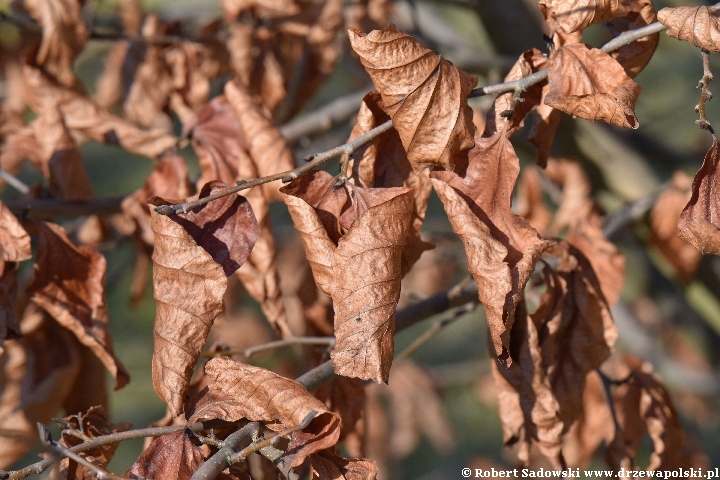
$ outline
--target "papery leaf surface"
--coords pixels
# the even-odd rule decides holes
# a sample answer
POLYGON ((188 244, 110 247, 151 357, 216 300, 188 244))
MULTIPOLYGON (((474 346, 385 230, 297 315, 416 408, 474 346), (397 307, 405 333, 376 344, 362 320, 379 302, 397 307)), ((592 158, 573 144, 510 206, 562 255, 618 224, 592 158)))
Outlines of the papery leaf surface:
POLYGON ((310 456, 311 468, 311 478, 314 480, 374 480, 378 472, 378 467, 372 460, 366 459, 346 459, 341 457, 330 450, 324 450, 310 456))
POLYGON ((667 35, 692 44, 699 48, 714 52, 720 52, 720 7, 710 7, 704 6, 696 7, 685 6, 673 8, 664 8, 658 12, 658 21, 667 27, 667 35))
POLYGON ((205 458, 200 447, 196 446, 183 430, 175 432, 155 438, 147 449, 143 451, 127 473, 130 478, 166 479, 189 480, 195 472, 204 462, 205 458))

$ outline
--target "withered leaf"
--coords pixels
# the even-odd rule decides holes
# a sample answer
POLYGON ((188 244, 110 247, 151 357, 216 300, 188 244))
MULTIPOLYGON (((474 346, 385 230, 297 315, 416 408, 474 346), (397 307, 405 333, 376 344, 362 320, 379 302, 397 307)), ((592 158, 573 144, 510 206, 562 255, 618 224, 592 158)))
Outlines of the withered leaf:
POLYGON ((511 211, 512 194, 519 171, 519 160, 505 134, 502 130, 491 137, 476 138, 475 147, 466 154, 456 156, 456 172, 432 171, 433 184, 441 198, 456 233, 462 232, 465 241, 473 240, 465 245, 469 266, 479 286, 479 298, 486 306, 493 344, 498 358, 510 365, 509 338, 515 308, 520 300, 525 285, 541 254, 551 243, 540 238, 536 230, 524 219, 511 211), (453 189, 445 188, 441 183, 445 183, 453 189), (473 233, 468 228, 476 228, 473 233))
POLYGON ((153 440, 149 447, 145 449, 127 473, 130 478, 166 479, 189 480, 197 469, 201 466, 205 459, 200 447, 196 446, 186 435, 184 431, 180 430, 170 434, 161 436, 153 440))
POLYGON ((604 121, 613 125, 632 128, 637 128, 639 124, 634 112, 635 103, 642 88, 629 78, 620 64, 605 52, 582 44, 570 44, 560 48, 551 58, 549 66, 549 91, 545 99, 547 105, 572 115, 595 121, 604 121))
MULTIPOLYGON (((257 170, 257 177, 263 177, 295 168, 295 160, 292 150, 279 131, 263 113, 261 108, 253 99, 246 89, 235 82, 228 82, 225 86, 224 92, 237 117, 247 143, 247 150, 257 170)), ((267 201, 275 201, 281 199, 276 181, 262 186, 267 201)))
POLYGON ((472 120, 472 110, 467 104, 467 97, 477 82, 476 77, 459 70, 437 53, 424 47, 416 40, 391 24, 385 28, 365 34, 351 28, 349 32, 351 46, 360 57, 382 99, 406 150, 408 159, 417 171, 429 166, 436 165, 452 170, 454 154, 472 147, 475 129, 472 120))
MULTIPOLYGON (((68 430, 78 433, 88 439, 128 430, 132 427, 130 423, 110 424, 103 408, 99 406, 93 406, 86 412, 71 415, 56 421, 61 430, 61 437, 60 442, 63 446, 71 448, 85 441, 77 435, 70 434, 68 430)), ((79 453, 86 460, 101 467, 106 467, 112 459, 120 443, 116 442, 79 453)), ((77 480, 93 478, 90 469, 66 458, 60 463, 61 474, 77 480)))
POLYGON ((290 468, 300 465, 308 455, 333 446, 338 440, 340 433, 340 417, 326 408, 324 404, 296 382, 259 367, 252 366, 226 357, 219 357, 211 360, 205 365, 205 373, 212 380, 207 391, 203 391, 193 410, 188 412, 190 424, 209 419, 221 419, 227 421, 236 421, 243 418, 253 421, 263 421, 271 429, 280 430, 299 425, 312 410, 318 413, 306 428, 294 434, 289 448, 281 458, 285 467, 290 468))
MULTIPOLYGON (((402 256, 402 271, 403 277, 426 250, 433 248, 432 244, 422 241, 421 232, 431 188, 431 184, 427 171, 415 172, 408 160, 403 146, 397 131, 393 128, 379 136, 351 155, 354 181, 367 188, 396 187, 408 187, 413 189, 413 213, 411 227, 402 256)), ((380 95, 376 90, 365 95, 357 116, 356 122, 348 141, 355 139, 390 119, 389 115, 386 111, 380 95)))
POLYGON ((345 459, 332 452, 332 450, 323 450, 310 456, 312 480, 374 480, 378 472, 378 467, 372 460, 364 459, 345 459))
MULTIPOLYGON (((154 296, 157 302, 154 332, 153 383, 157 393, 166 403, 175 417, 181 413, 185 395, 197 360, 214 320, 222 311, 224 294, 227 287, 227 277, 233 274, 246 260, 257 238, 258 226, 250 205, 241 195, 229 195, 197 208, 184 216, 174 215, 165 216, 151 211, 151 224, 155 237, 155 248, 152 256, 154 267, 153 274, 154 296)), ((205 185, 200 194, 200 199, 209 196, 226 185, 216 180, 205 185)), ((167 200, 154 196, 148 202, 154 206, 170 204, 167 200)))
POLYGON ((361 380, 354 378, 349 378, 341 376, 336 376, 330 383, 321 387, 315 392, 315 396, 326 404, 328 409, 339 415, 341 419, 341 433, 338 441, 341 442, 350 434, 356 433, 356 430, 363 428, 360 424, 364 421, 365 397, 365 388, 361 380))
POLYGON ((692 196, 682 212, 678 224, 678 236, 695 247, 703 254, 711 253, 716 255, 720 254, 720 210, 718 206, 718 197, 720 190, 718 183, 718 161, 720 154, 720 148, 717 138, 713 137, 713 144, 706 154, 703 164, 696 174, 692 186, 692 196))
POLYGON ((542 186, 541 174, 538 167, 532 165, 524 168, 521 172, 517 187, 517 193, 516 210, 518 214, 527 219, 532 226, 542 235, 546 234, 547 228, 551 221, 552 215, 543 198, 544 194, 542 186))
POLYGON ((102 255, 91 247, 74 245, 63 228, 55 224, 38 221, 37 226, 39 234, 38 255, 35 266, 35 276, 27 290, 29 298, 48 313, 63 326, 69 330, 100 359, 116 380, 116 389, 121 388, 129 381, 129 376, 120 360, 115 356, 111 337, 108 330, 108 312, 104 292, 106 261, 102 255))
POLYGON ((658 13, 658 21, 667 27, 667 35, 692 44, 702 49, 715 52, 720 52, 720 7, 709 7, 704 6, 696 7, 684 6, 675 8, 663 8, 658 13))
MULTIPOLYGON (((647 65, 655 51, 659 42, 659 32, 642 38, 620 48, 610 54, 614 58, 621 64, 630 78, 634 78, 647 65)), ((629 22, 614 22, 613 25, 619 33, 640 28, 653 23, 658 20, 651 0, 633 0, 630 4, 630 12, 626 17, 629 22)))
POLYGON ((528 140, 536 147, 537 163, 542 169, 546 166, 557 129, 560 123, 562 112, 547 105, 545 101, 550 90, 549 85, 544 85, 542 93, 541 104, 536 107, 533 122, 528 133, 528 140))
POLYGON ((296 228, 300 233, 318 286, 334 300, 336 345, 331 355, 336 373, 346 376, 377 381, 387 381, 392 360, 395 311, 400 292, 402 252, 412 216, 412 194, 408 188, 389 188, 367 189, 347 184, 333 192, 333 178, 325 172, 317 172, 294 181, 282 189, 296 228))
POLYGON ((582 412, 583 390, 587 374, 596 368, 608 357, 618 334, 594 273, 588 261, 580 251, 565 243, 559 243, 547 252, 559 260, 556 272, 545 266, 543 273, 547 289, 536 312, 528 316, 524 303, 518 306, 512 334, 515 363, 508 369, 493 368, 499 391, 499 407, 504 426, 505 442, 510 443, 520 438, 526 443, 533 441, 556 468, 565 464, 561 450, 562 438, 582 412))
POLYGON ((17 294, 17 273, 20 262, 31 258, 30 237, 16 218, 4 204, 0 201, 0 346, 6 338, 20 338, 20 325, 15 310, 15 301, 17 294))
POLYGON ((22 5, 28 12, 42 27, 42 42, 34 57, 34 63, 61 85, 82 91, 81 83, 74 74, 73 69, 75 58, 83 49, 89 33, 82 14, 82 3, 76 0, 62 0, 55 2, 48 2, 40 0, 23 0, 22 5))
MULTIPOLYGON (((547 83, 543 81, 532 85, 518 96, 511 92, 498 95, 488 113, 484 136, 491 136, 501 130, 505 130, 507 136, 510 136, 523 126, 525 118, 532 109, 539 105, 542 97, 543 88, 547 83)), ((537 49, 531 49, 522 54, 505 78, 505 82, 515 81, 532 74, 547 67, 548 58, 537 49)))
POLYGON ((600 0, 540 0, 539 5, 546 18, 550 18, 567 34, 580 31, 591 25, 606 22, 617 17, 625 17, 631 9, 630 4, 634 1, 600 0))
POLYGON ((683 172, 679 171, 674 173, 670 183, 658 197, 650 213, 649 222, 652 232, 651 241, 658 249, 669 263, 670 262, 683 280, 689 281, 693 278, 702 254, 694 247, 685 242, 678 237, 678 222, 683 209, 691 197, 692 179, 683 172))

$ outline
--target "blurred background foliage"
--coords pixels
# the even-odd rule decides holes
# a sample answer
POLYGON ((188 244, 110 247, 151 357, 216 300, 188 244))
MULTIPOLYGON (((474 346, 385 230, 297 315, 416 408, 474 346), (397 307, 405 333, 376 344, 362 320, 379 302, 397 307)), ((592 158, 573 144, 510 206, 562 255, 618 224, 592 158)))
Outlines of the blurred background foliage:
MULTIPOLYGON (((650 234, 646 220, 640 219, 616 237, 620 249, 627 257, 627 278, 621 303, 612 310, 620 330, 618 350, 633 353, 651 362, 672 392, 685 427, 698 439, 712 466, 720 465, 720 374, 720 265, 716 258, 703 258, 696 278, 684 282, 648 241, 650 234)), ((641 128, 630 131, 563 117, 553 153, 579 158, 591 179, 595 197, 609 214, 658 189, 678 169, 693 176, 712 140, 694 124, 699 91, 695 88, 703 70, 698 49, 661 34, 660 45, 646 69, 635 79, 644 89, 635 108, 641 128)), ((488 354, 483 312, 481 307, 455 321, 411 357, 431 373, 442 396, 454 436, 453 444, 444 444, 428 434, 402 458, 392 459, 390 478, 416 479, 459 478, 461 467, 486 465, 487 458, 500 465, 514 466, 513 457, 504 451, 488 354)), ((457 0, 449 1, 396 1, 392 21, 479 78, 479 86, 500 82, 518 54, 532 46, 545 51, 540 13, 534 0, 457 0)), ((108 259, 107 286, 112 332, 117 352, 132 376, 131 384, 111 395, 111 419, 143 427, 165 415, 165 406, 152 389, 150 374, 154 306, 150 287, 141 306, 130 309, 128 299, 135 254, 130 240, 105 246, 103 253, 108 259)), ((405 302, 450 285, 463 276, 465 259, 460 241, 454 238, 438 199, 433 195, 423 232, 438 245, 407 279, 403 292, 405 302), (440 285, 424 285, 434 275, 440 285)), ((84 161, 97 197, 124 196, 141 187, 154 164, 115 147, 90 142, 81 147, 84 161)), ((334 73, 303 111, 307 113, 345 94, 370 89, 368 76, 346 50, 334 73)), ((189 32, 220 15, 219 5, 213 0, 145 0, 142 8, 159 14, 164 19, 181 21, 189 32)), ((79 59, 75 69, 89 91, 93 89, 112 41, 93 40, 79 59)), ((260 309, 236 287, 233 307, 240 335, 272 336, 271 330, 259 327, 260 309)), ((297 142, 297 158, 345 142, 353 121, 326 133, 297 142)), ((117 0, 90 0, 85 13, 97 30, 113 24, 117 0)), ((284 205, 274 205, 272 212, 279 244, 290 249, 296 242, 284 205)), ((123 442, 109 470, 124 472, 139 454, 143 441, 123 442)), ((291 348, 252 358, 255 363, 270 365, 299 358, 299 352, 291 348)), ((534 162, 534 150, 523 131, 512 138, 524 166, 534 162)), ((397 335, 398 352, 428 328, 427 320, 397 335)), ((612 37, 600 25, 587 30, 584 40, 597 47, 612 37)), ((0 20, 0 42, 11 43, 17 38, 16 26, 0 20)), ((28 184, 42 183, 42 176, 27 165, 18 177, 28 184)), ((656 10, 668 6, 712 4, 690 0, 656 0, 656 10)), ((183 150, 193 177, 199 174, 197 159, 190 147, 183 150)), ((707 108, 710 121, 720 121, 720 104, 711 102, 707 108)), ((473 99, 473 107, 482 112, 491 106, 492 98, 473 99)), ((720 73, 720 58, 711 55, 713 69, 720 73)), ((17 194, 7 188, 0 198, 11 199, 17 194)), ((22 274, 33 275, 28 261, 22 274)), ((36 456, 28 456, 23 463, 35 461, 36 456)))

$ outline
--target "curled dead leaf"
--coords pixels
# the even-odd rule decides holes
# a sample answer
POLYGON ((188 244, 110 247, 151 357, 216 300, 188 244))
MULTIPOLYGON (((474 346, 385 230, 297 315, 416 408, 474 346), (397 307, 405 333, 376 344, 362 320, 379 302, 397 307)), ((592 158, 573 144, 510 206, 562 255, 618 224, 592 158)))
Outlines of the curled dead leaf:
MULTIPOLYGON (((221 198, 196 209, 183 216, 174 215, 166 216, 151 212, 151 223, 155 238, 153 282, 155 298, 157 302, 154 333, 153 386, 175 416, 181 413, 184 399, 195 365, 213 322, 222 310, 222 301, 227 285, 227 277, 235 272, 246 260, 257 238, 258 226, 251 208, 246 200, 237 194, 221 198)), ((199 197, 204 198, 225 185, 221 182, 212 182, 204 186, 199 197)), ((159 197, 153 197, 148 202, 155 206, 171 203, 159 197)))
POLYGON ((196 446, 182 429, 173 433, 161 436, 154 439, 148 448, 143 451, 127 473, 132 479, 141 477, 151 479, 171 478, 179 480, 189 480, 193 474, 204 462, 205 458, 200 447, 196 446))
POLYGON ((372 460, 364 459, 347 459, 343 458, 329 450, 324 450, 310 456, 312 480, 375 480, 378 471, 378 467, 372 460))
POLYGON ((545 99, 546 104, 571 115, 595 121, 604 121, 613 125, 636 129, 639 125, 634 112, 635 103, 642 88, 629 78, 620 64, 607 53, 583 44, 570 44, 559 48, 549 61, 549 91, 545 99))
POLYGON ((245 364, 226 357, 219 357, 211 360, 205 365, 205 373, 212 380, 203 392, 192 410, 188 412, 188 423, 213 419, 219 419, 232 422, 245 418, 251 421, 260 421, 273 430, 281 430, 301 424, 310 412, 315 411, 317 414, 306 428, 295 433, 285 454, 280 458, 284 468, 292 468, 303 463, 306 457, 321 450, 332 447, 338 440, 340 433, 340 417, 326 408, 324 404, 296 382, 265 369, 245 364))
POLYGON ((625 17, 630 10, 628 4, 633 2, 612 0, 540 0, 539 5, 545 17, 552 20, 567 34, 580 31, 591 25, 606 22, 617 17, 625 17))
POLYGON ((19 320, 16 313, 15 302, 17 295, 17 274, 19 267, 19 262, 30 259, 31 255, 30 237, 16 218, 4 204, 0 201, 0 346, 6 338, 19 338, 21 334, 19 320))
POLYGON ((720 7, 715 6, 711 7, 704 6, 696 7, 684 6, 675 8, 664 8, 658 12, 658 21, 667 27, 667 35, 692 44, 698 47, 709 51, 720 52, 720 7))
POLYGON ((472 120, 472 110, 467 104, 468 95, 477 82, 476 77, 459 70, 437 53, 424 47, 416 40, 391 24, 385 28, 366 34, 351 28, 349 32, 351 46, 360 57, 379 93, 406 150, 408 159, 415 170, 420 170, 428 166, 437 165, 452 170, 454 154, 472 147, 475 129, 472 120))

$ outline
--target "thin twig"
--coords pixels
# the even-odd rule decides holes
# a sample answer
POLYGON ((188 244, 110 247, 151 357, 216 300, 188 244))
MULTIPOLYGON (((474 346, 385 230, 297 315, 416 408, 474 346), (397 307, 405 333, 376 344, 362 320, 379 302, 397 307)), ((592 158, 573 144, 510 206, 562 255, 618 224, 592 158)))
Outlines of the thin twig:
POLYGON ((28 194, 30 191, 30 187, 13 175, 0 167, 0 177, 8 184, 14 188, 18 191, 23 194, 28 194))
POLYGON ((228 457, 228 462, 231 464, 240 462, 245 460, 248 455, 255 452, 260 451, 267 447, 275 447, 281 438, 306 428, 317 415, 317 411, 311 411, 306 416, 299 424, 282 431, 268 438, 261 441, 255 441, 240 451, 228 457))
POLYGON ((350 94, 336 99, 315 111, 295 119, 280 127, 280 131, 287 141, 292 143, 306 136, 329 130, 333 127, 347 120, 358 112, 358 106, 362 101, 367 92, 362 91, 350 94))
POLYGON ((705 104, 712 99, 712 94, 709 88, 709 84, 713 80, 713 76, 710 65, 710 52, 702 48, 701 52, 703 63, 703 77, 699 82, 697 88, 701 88, 701 93, 698 103, 695 108, 700 118, 694 122, 702 129, 709 131, 715 140, 715 133, 710 123, 707 118, 705 104))
POLYGON ((212 351, 203 351, 201 357, 208 357, 229 356, 242 354, 247 360, 260 351, 288 346, 297 344, 316 345, 325 345, 331 348, 335 343, 335 337, 330 336, 312 337, 289 337, 287 338, 249 347, 243 350, 235 349, 212 351))
POLYGON ((612 382, 610 378, 608 377, 598 368, 596 371, 600 377, 602 382, 606 398, 607 403, 612 417, 616 432, 616 436, 618 433, 622 433, 622 429, 618 420, 615 407, 614 400, 612 394, 611 388, 612 382))
POLYGON ((446 315, 432 323, 431 327, 418 337, 409 345, 395 357, 394 362, 395 363, 406 359, 418 349, 424 345, 446 327, 467 313, 471 312, 478 304, 477 299, 450 311, 446 315))
POLYGON ((261 425, 257 422, 250 422, 239 430, 231 434, 225 439, 223 447, 217 452, 205 461, 197 471, 192 475, 191 480, 212 480, 223 470, 232 464, 230 458, 240 449, 245 447, 250 444, 258 438, 261 425))

